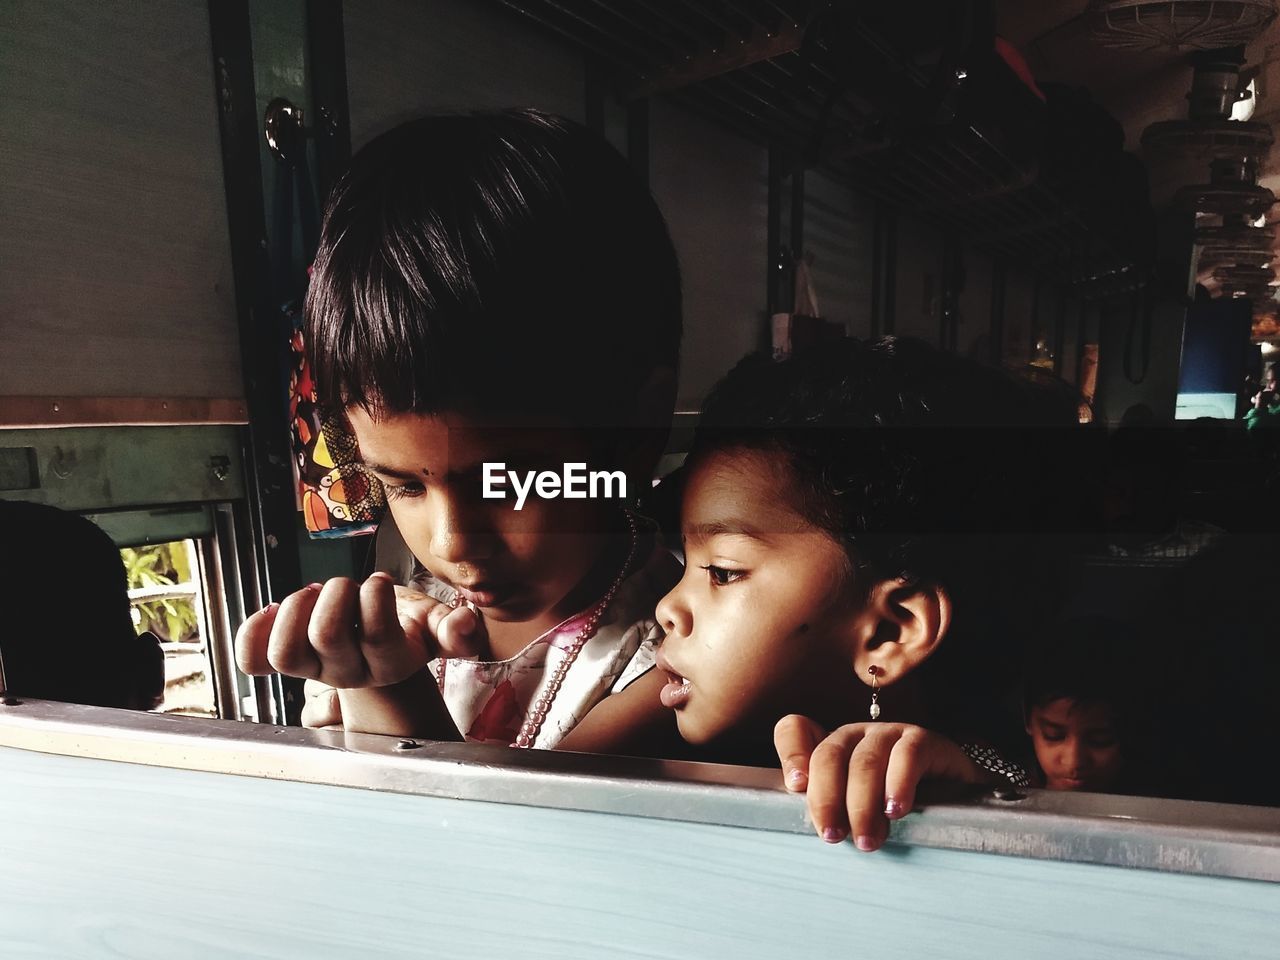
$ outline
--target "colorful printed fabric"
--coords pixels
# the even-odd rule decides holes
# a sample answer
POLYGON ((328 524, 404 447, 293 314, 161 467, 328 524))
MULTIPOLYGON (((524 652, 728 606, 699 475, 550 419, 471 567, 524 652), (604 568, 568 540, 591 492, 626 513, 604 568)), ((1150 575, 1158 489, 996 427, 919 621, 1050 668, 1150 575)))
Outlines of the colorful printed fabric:
POLYGON ((311 538, 339 538, 373 533, 385 509, 385 497, 381 484, 367 472, 360 461, 356 442, 342 418, 326 415, 316 402, 315 384, 306 360, 301 329, 295 324, 291 343, 293 363, 290 379, 289 408, 300 507, 311 538))

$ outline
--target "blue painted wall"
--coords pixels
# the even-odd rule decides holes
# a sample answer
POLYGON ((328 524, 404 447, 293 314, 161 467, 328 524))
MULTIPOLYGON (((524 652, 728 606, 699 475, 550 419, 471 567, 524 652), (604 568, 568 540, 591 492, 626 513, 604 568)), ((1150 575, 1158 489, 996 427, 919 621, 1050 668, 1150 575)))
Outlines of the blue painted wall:
POLYGON ((147 767, 0 749, 0 818, 4 867, 0 872, 0 956, 8 958, 377 957, 518 957, 949 958, 1108 957, 1276 958, 1280 918, 1280 885, 918 848, 892 847, 870 857, 805 836, 616 816, 413 796, 147 767))

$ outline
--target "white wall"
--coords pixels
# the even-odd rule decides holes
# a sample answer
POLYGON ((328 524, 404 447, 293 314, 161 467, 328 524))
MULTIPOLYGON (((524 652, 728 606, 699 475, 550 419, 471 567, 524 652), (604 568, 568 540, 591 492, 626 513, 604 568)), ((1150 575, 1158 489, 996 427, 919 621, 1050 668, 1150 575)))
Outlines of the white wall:
POLYGON ((669 224, 683 272, 685 321, 679 394, 679 409, 696 409, 710 387, 741 357, 765 345, 765 331, 768 182, 766 149, 712 124, 666 101, 656 100, 651 109, 650 154, 651 188, 669 224))
POLYGON ((936 346, 940 344, 943 249, 943 235, 937 228, 911 217, 903 216, 899 218, 897 230, 898 246, 896 258, 896 300, 893 332, 897 335, 915 337, 936 346))
POLYGON ((584 69, 582 56, 566 43, 495 3, 481 3, 474 0, 348 0, 343 4, 352 149, 401 122, 431 113, 515 107, 536 107, 581 121, 584 117, 584 69))
POLYGON ((850 185, 810 170, 805 176, 804 247, 807 255, 813 256, 811 272, 822 313, 825 319, 841 324, 849 334, 865 337, 870 335, 872 324, 871 312, 873 217, 873 201, 854 191, 850 185))
POLYGON ((112 0, 87 4, 73 0, 5 0, 0 5, 0 345, 0 396, 105 396, 237 398, 243 395, 207 3, 202 0, 112 0))

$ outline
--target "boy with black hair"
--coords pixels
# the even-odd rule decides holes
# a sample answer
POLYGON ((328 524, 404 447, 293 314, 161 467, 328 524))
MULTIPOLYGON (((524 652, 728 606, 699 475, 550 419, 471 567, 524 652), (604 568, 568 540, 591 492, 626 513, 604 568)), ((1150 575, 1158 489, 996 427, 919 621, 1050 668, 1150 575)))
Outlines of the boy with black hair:
POLYGON ((343 578, 313 585, 249 618, 237 639, 240 664, 247 673, 285 672, 337 688, 309 710, 308 723, 342 718, 348 729, 586 750, 619 750, 666 724, 649 676, 622 691, 617 680, 635 651, 659 638, 652 605, 678 576, 678 565, 625 510, 626 499, 529 497, 517 511, 511 498, 491 498, 489 475, 576 463, 626 478, 628 492, 644 490, 664 443, 673 408, 682 309, 677 261, 660 211, 624 159, 596 135, 570 121, 527 110, 421 119, 399 126, 361 149, 330 198, 306 306, 306 342, 322 403, 345 412, 367 468, 384 484, 395 526, 414 559, 410 585, 378 572, 362 585, 343 578))

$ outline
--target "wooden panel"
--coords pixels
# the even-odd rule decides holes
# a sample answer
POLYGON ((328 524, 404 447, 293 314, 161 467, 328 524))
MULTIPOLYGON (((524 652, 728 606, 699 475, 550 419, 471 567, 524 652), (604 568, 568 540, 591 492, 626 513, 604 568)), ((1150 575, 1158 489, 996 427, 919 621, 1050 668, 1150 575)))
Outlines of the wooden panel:
POLYGON ((584 68, 581 54, 498 4, 459 0, 346 0, 344 12, 351 136, 353 149, 400 122, 431 113, 533 106, 581 121, 584 117, 584 68))
POLYGON ((0 923, 8 953, 26 958, 215 956, 270 958, 422 957, 646 958, 945 957, 951 960, 1084 956, 1109 958, 1273 957, 1280 885, 898 846, 868 856, 795 834, 356 790, 59 757, 0 748, 0 823, 5 824, 6 868, 0 875, 0 923))
POLYGON ((766 149, 692 115, 665 101, 654 100, 651 118, 651 187, 669 225, 680 260, 684 293, 684 328, 678 401, 681 409, 696 409, 712 385, 742 357, 765 344, 765 281, 768 191, 766 149))
POLYGON ((245 477, 240 454, 243 447, 242 429, 232 426, 157 426, 0 430, 0 453, 10 468, 0 487, 0 497, 39 502, 74 511, 94 511, 244 498, 245 477))
POLYGON ((805 176, 804 250, 813 256, 812 275, 821 310, 825 318, 843 325, 847 333, 866 338, 871 333, 872 242, 873 201, 856 193, 851 187, 814 171, 808 171, 805 176))
POLYGON ((0 427, 11 428, 54 426, 196 424, 243 424, 248 422, 246 405, 243 400, 210 398, 82 397, 0 396, 0 427))
POLYGON ((0 167, 0 395, 235 397, 243 395, 206 3, 202 0, 112 0, 88 4, 71 0, 8 0, 0 8, 0 126, 4 139, 0 167))

